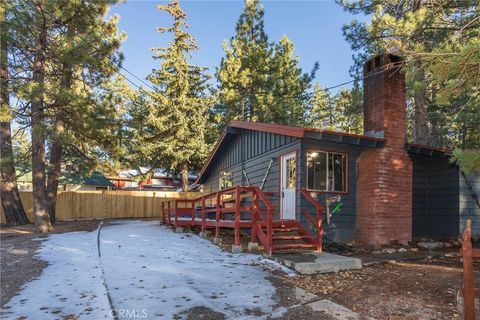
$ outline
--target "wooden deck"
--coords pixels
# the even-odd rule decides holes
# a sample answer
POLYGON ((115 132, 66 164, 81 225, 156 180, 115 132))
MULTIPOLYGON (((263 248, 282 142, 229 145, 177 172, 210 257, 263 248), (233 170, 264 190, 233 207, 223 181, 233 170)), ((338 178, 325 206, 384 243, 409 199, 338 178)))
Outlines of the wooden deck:
POLYGON ((174 227, 189 227, 200 226, 202 233, 211 228, 215 230, 215 238, 220 238, 220 228, 234 229, 234 245, 240 248, 240 228, 250 228, 250 243, 260 243, 269 255, 276 251, 313 249, 321 252, 323 233, 322 221, 323 207, 307 193, 302 190, 302 194, 310 201, 314 201, 314 206, 316 210, 316 215, 311 215, 307 212, 304 212, 309 222, 313 224, 316 234, 311 234, 297 220, 275 220, 275 208, 269 198, 274 194, 261 191, 258 187, 246 186, 235 187, 204 195, 194 199, 178 199, 173 202, 166 202, 163 206, 163 222, 174 227))

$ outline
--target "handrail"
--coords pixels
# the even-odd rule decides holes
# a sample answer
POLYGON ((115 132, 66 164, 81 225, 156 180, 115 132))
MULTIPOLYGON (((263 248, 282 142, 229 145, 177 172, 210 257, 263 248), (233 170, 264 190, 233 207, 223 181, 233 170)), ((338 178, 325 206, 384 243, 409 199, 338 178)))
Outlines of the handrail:
MULTIPOLYGON (((323 206, 315 199, 314 199, 306 189, 301 189, 300 192, 316 209, 316 219, 309 214, 307 209, 304 209, 304 213, 308 221, 314 225, 315 225, 316 229, 317 251, 322 252, 323 246, 323 229, 322 216, 325 210, 323 206)), ((306 231, 311 233, 308 230, 306 231)))
POLYGON ((251 229, 252 227, 251 241, 255 242, 257 238, 262 244, 267 252, 271 254, 272 250, 273 228, 273 217, 275 209, 273 203, 269 200, 267 195, 271 195, 274 193, 264 192, 255 186, 237 186, 213 192, 191 199, 175 199, 175 225, 178 222, 177 217, 178 212, 191 215, 191 224, 195 226, 195 218, 196 209, 195 204, 200 201, 201 205, 202 232, 204 232, 206 225, 205 221, 206 217, 205 200, 214 198, 216 216, 215 237, 219 239, 220 231, 219 223, 221 219, 220 216, 224 211, 221 207, 221 196, 227 194, 231 194, 234 212, 235 234, 235 245, 240 246, 240 232, 241 212, 245 212, 245 207, 240 206, 241 202, 246 199, 241 197, 241 192, 251 192, 251 195, 247 197, 252 199, 251 210, 251 229), (259 208, 258 203, 258 199, 263 202, 265 208, 259 208), (179 203, 190 204, 183 208, 179 208, 179 203), (267 227, 266 234, 261 227, 267 227), (266 219, 262 212, 266 211, 267 215, 266 219))

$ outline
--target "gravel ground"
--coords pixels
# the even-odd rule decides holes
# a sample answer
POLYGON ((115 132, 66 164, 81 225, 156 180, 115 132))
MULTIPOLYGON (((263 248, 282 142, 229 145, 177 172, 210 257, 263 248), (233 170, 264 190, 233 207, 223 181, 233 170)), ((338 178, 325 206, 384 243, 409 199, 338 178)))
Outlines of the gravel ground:
MULTIPOLYGON (((454 256, 431 259, 423 259, 416 261, 383 263, 364 267, 360 270, 346 271, 335 274, 311 275, 303 275, 292 278, 284 277, 285 281, 324 298, 329 299, 362 315, 382 319, 459 319, 456 307, 456 294, 462 283, 462 273, 460 257, 454 256)), ((476 264, 477 281, 480 277, 480 264, 476 264)))
MULTIPOLYGON (((17 293, 24 284, 39 276, 43 269, 48 265, 45 261, 35 258, 34 256, 41 243, 41 239, 46 237, 46 235, 35 233, 33 224, 19 227, 2 227, 0 230, 0 255, 1 259, 0 280, 1 285, 0 298, 0 307, 3 308, 6 303, 17 293)), ((71 222, 61 222, 54 226, 55 230, 53 233, 61 233, 75 231, 88 231, 96 229, 99 221, 73 221, 71 222)))

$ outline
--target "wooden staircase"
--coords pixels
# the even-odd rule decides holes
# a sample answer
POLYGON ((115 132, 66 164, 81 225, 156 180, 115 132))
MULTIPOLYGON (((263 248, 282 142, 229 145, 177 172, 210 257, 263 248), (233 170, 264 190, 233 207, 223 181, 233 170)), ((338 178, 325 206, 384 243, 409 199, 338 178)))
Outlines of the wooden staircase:
POLYGON ((307 233, 303 227, 298 221, 294 220, 277 220, 273 221, 272 252, 283 252, 303 250, 317 250, 317 245, 313 237, 307 233))

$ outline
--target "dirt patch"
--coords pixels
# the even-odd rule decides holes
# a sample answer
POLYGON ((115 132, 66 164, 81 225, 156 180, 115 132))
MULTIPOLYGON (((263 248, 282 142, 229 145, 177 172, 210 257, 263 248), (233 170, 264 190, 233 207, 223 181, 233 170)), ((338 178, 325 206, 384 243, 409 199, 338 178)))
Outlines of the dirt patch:
MULTIPOLYGON (((336 273, 311 275, 302 275, 292 278, 283 276, 284 280, 307 291, 315 294, 322 298, 331 300, 365 316, 369 316, 380 319, 454 319, 459 317, 456 308, 456 294, 462 283, 462 273, 460 257, 455 256, 421 260, 409 262, 395 262, 371 265, 359 270, 355 270, 336 273)), ((480 275, 480 264, 475 266, 477 273, 477 279, 480 275)))
MULTIPOLYGON (((0 254, 1 258, 0 281, 1 284, 0 307, 4 308, 5 304, 19 291, 22 286, 41 274, 42 270, 47 266, 47 262, 34 257, 35 253, 41 245, 41 239, 45 239, 47 235, 40 234, 36 233, 33 224, 19 227, 2 227, 0 230, 0 254)), ((70 222, 61 222, 54 226, 55 230, 53 233, 61 233, 75 231, 91 231, 97 228, 99 221, 74 221, 70 222)))

